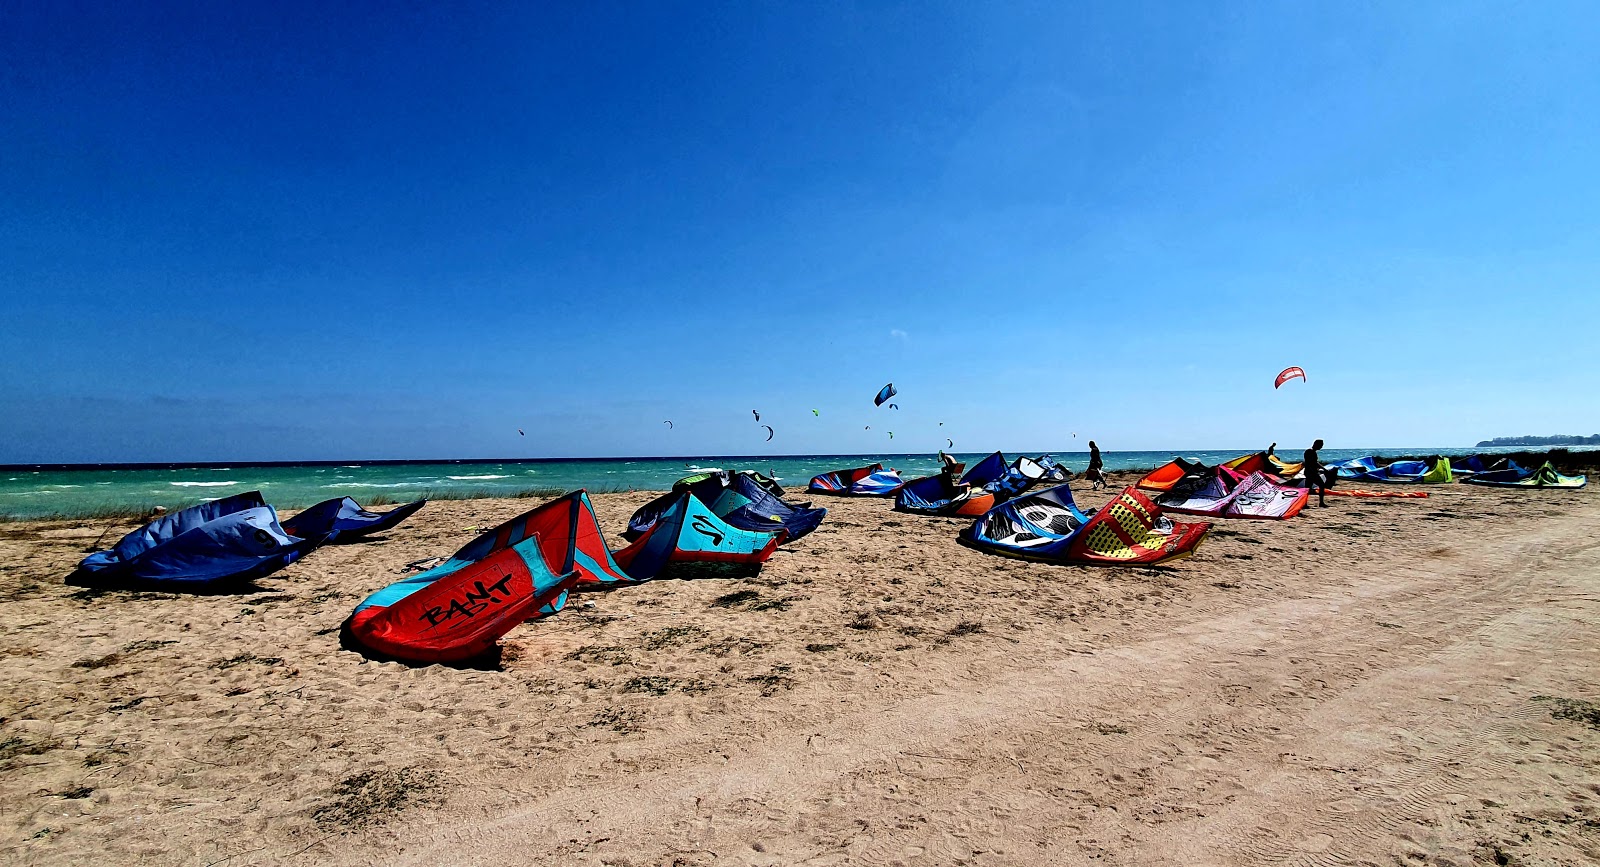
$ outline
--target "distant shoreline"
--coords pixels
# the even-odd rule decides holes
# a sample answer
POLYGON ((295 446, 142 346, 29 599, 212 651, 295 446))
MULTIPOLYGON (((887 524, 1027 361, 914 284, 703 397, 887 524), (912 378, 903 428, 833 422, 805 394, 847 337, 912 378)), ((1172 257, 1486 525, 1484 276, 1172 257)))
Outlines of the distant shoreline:
POLYGON ((1501 437, 1478 442, 1475 447, 1482 448, 1573 446, 1600 446, 1600 433, 1590 436, 1570 435, 1501 437))

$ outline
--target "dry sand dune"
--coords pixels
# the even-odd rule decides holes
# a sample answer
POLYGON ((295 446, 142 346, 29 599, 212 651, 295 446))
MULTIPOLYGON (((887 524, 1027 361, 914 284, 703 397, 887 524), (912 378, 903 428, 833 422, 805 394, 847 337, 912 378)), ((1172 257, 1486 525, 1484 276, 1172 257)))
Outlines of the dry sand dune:
MULTIPOLYGON (((1333 501, 1288 523, 1224 522, 1196 557, 1168 569, 1082 569, 1007 561, 956 546, 958 521, 895 515, 884 500, 829 500, 829 520, 750 580, 668 581, 583 597, 566 613, 511 633, 498 671, 376 664, 338 646, 337 629, 355 602, 419 558, 447 554, 475 533, 532 505, 526 501, 437 502, 383 540, 326 549, 262 581, 256 593, 220 596, 84 591, 60 580, 105 526, 84 522, 0 523, 0 853, 7 863, 296 864, 1574 864, 1600 861, 1600 719, 1558 699, 1600 699, 1600 499, 1594 492, 1485 491, 1453 485, 1419 501, 1333 501)), ((603 527, 619 531, 642 495, 597 496, 603 527)))

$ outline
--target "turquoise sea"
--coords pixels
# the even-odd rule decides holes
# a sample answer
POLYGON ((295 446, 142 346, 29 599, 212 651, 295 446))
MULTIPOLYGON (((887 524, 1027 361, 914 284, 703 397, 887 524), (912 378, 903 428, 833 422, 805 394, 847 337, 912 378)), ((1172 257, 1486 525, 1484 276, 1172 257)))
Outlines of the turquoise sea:
MULTIPOLYGON (((934 454, 863 454, 766 457, 694 457, 542 460, 306 463, 302 464, 86 465, 67 467, 12 466, 0 468, 0 515, 23 518, 53 515, 79 515, 112 508, 164 506, 171 509, 250 490, 261 490, 268 501, 280 508, 299 508, 331 497, 348 496, 364 502, 380 495, 388 501, 406 501, 433 495, 507 496, 535 489, 555 492, 586 488, 593 492, 668 489, 677 478, 705 468, 752 469, 779 479, 790 490, 803 490, 810 477, 823 472, 877 462, 900 469, 907 479, 931 473, 938 467, 934 454)), ((1179 454, 1213 464, 1244 452, 1235 450, 1105 452, 1108 469, 1152 468, 1179 454)), ((1371 449, 1326 449, 1321 456, 1328 462, 1369 455, 1493 453, 1495 449, 1418 447, 1371 449)), ((1080 471, 1087 466, 1087 452, 1065 451, 1052 453, 1063 464, 1080 471)), ((984 454, 958 454, 969 466, 984 454)), ((1295 460, 1298 450, 1284 450, 1284 459, 1295 460)))

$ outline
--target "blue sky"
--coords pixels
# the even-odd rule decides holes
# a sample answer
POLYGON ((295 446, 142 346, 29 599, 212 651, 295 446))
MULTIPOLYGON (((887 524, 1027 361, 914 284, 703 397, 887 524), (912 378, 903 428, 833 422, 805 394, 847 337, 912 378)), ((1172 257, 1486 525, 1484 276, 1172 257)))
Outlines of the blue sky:
POLYGON ((1461 445, 1497 435, 1599 431, 1595 322, 1600 310, 1600 10, 1588 3, 1503 4, 507 4, 449 11, 312 4, 12 4, 0 39, 0 462, 807 453, 878 451, 934 449, 947 433, 971 448, 1063 449, 1092 435, 1110 450, 1228 448, 1325 438, 1331 447, 1461 445), (892 379, 901 410, 874 410, 870 397, 892 379), (1294 363, 1310 378, 1273 391, 1272 376, 1294 363), (748 415, 753 407, 779 431, 770 445, 748 415))

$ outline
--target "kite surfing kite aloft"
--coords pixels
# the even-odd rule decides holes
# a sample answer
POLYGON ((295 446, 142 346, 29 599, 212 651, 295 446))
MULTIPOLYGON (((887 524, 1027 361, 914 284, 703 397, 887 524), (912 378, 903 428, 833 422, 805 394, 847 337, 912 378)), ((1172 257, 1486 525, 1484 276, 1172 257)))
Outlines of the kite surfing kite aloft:
POLYGON ((898 394, 892 382, 887 384, 879 391, 874 400, 875 406, 881 406, 886 402, 898 394))
POLYGON ((669 429, 673 429, 673 422, 665 419, 663 423, 667 425, 669 429))
POLYGON ((755 418, 755 421, 759 423, 761 419, 759 411, 753 409, 752 412, 755 418))
POLYGON ((1306 373, 1299 367, 1288 367, 1279 373, 1276 378, 1274 386, 1275 390, 1280 387, 1285 383, 1295 378, 1306 381, 1306 373))
POLYGON ((767 425, 760 425, 768 431, 768 435, 765 441, 770 442, 773 438, 775 432, 771 426, 767 425))

